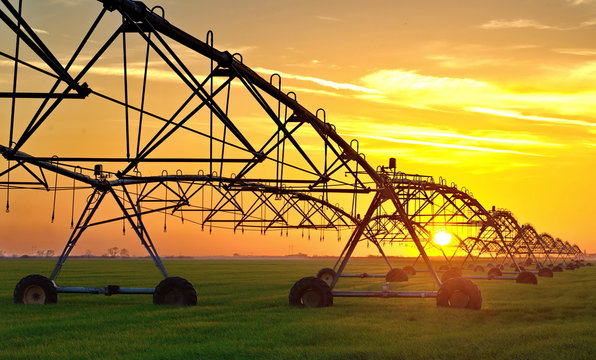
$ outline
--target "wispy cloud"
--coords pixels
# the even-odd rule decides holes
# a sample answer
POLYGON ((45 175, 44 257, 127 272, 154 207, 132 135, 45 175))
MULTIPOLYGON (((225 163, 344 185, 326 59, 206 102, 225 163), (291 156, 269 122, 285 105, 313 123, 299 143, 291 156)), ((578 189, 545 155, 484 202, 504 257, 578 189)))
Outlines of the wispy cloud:
POLYGON ((233 54, 236 53, 243 54, 243 55, 247 53, 255 50, 259 48, 258 46, 252 46, 248 45, 242 46, 236 46, 228 45, 230 46, 223 45, 222 48, 233 54))
MULTIPOLYGON (((563 146, 562 144, 542 142, 533 140, 512 138, 511 134, 508 134, 509 138, 486 137, 465 135, 452 132, 437 132, 415 131, 402 133, 405 135, 437 138, 444 138, 483 143, 482 142, 512 145, 523 146, 553 146, 558 147, 563 146)), ((388 133, 395 133, 395 131, 388 131, 388 133)))
POLYGON ((332 81, 314 77, 299 75, 291 74, 269 69, 257 67, 252 69, 255 71, 261 73, 270 75, 275 73, 279 74, 283 78, 292 79, 311 82, 315 83, 319 85, 332 88, 338 90, 350 90, 352 91, 370 94, 380 93, 380 91, 373 89, 353 84, 347 83, 340 83, 332 81))
POLYGON ((510 148, 544 148, 563 147, 564 144, 554 143, 537 134, 529 133, 522 131, 477 129, 463 132, 456 128, 441 126, 429 126, 405 125, 401 122, 397 123, 378 122, 373 118, 350 118, 349 121, 342 119, 342 130, 352 133, 358 133, 364 135, 378 136, 380 134, 396 138, 416 140, 427 142, 440 143, 448 142, 451 144, 481 147, 492 146, 506 146, 510 148), (362 123, 367 123, 366 129, 359 126, 362 123))
POLYGON ((519 19, 509 20, 497 19, 493 19, 486 23, 479 26, 480 28, 485 29, 493 29, 530 28, 544 30, 548 29, 555 30, 561 30, 566 29, 561 27, 546 25, 534 20, 528 19, 519 19))
POLYGON ((435 55, 431 56, 428 56, 427 59, 437 63, 439 65, 446 68, 462 69, 476 67, 482 67, 498 65, 501 66, 503 65, 503 59, 480 58, 466 57, 465 58, 452 56, 448 55, 435 55))
POLYGON ((395 143, 436 147, 453 149, 462 150, 486 152, 496 153, 511 154, 533 156, 544 156, 539 154, 530 153, 511 150, 500 149, 472 146, 453 144, 440 143, 424 141, 406 139, 402 139, 383 136, 379 136, 360 134, 345 134, 348 136, 352 136, 358 138, 366 138, 378 140, 395 143))
POLYGON ((477 27, 488 30, 511 29, 520 29, 525 28, 541 30, 573 30, 592 26, 596 25, 596 18, 587 20, 582 22, 578 25, 574 26, 559 26, 547 25, 535 20, 529 19, 518 19, 514 19, 510 20, 506 19, 494 19, 477 27))
POLYGON ((580 26, 581 27, 587 27, 596 25, 596 18, 595 18, 588 20, 581 23, 580 26))
POLYGON ((596 56, 596 49, 582 48, 561 48, 557 49, 552 49, 552 51, 557 53, 581 56, 596 56))
POLYGON ((49 34, 49 32, 45 30, 42 29, 32 28, 33 31, 38 34, 45 35, 49 34))
POLYGON ((388 92, 401 92, 406 90, 413 91, 419 90, 422 91, 428 90, 439 91, 448 90, 452 91, 456 90, 475 91, 482 89, 490 88, 492 86, 483 82, 465 78, 439 77, 423 75, 419 74, 415 71, 407 71, 396 69, 394 70, 381 70, 365 76, 361 79, 364 83, 374 85, 382 85, 388 92))
MULTIPOLYGON (((379 90, 373 94, 357 94, 353 96, 364 100, 399 106, 456 113, 466 108, 512 109, 529 113, 549 114, 548 118, 559 118, 565 120, 575 115, 583 117, 596 111, 596 104, 593 100, 596 95, 596 91, 586 83, 586 79, 594 79, 596 75, 596 62, 590 62, 573 68, 539 69, 542 73, 549 73, 549 76, 541 76, 540 91, 518 89, 509 82, 507 88, 493 83, 467 78, 457 78, 425 75, 414 71, 407 71, 402 69, 380 70, 362 77, 361 82, 366 88, 379 90)), ((567 124, 581 125, 583 123, 570 120, 567 124)), ((510 117, 514 113, 507 113, 510 117)))
POLYGON ((468 107, 464 109, 468 111, 494 115, 503 117, 507 117, 520 119, 525 120, 559 124, 564 125, 582 126, 591 127, 596 127, 596 123, 589 122, 580 120, 573 120, 560 118, 546 117, 541 116, 525 115, 517 111, 495 109, 475 107, 468 107))
POLYGON ((342 21, 339 18, 328 16, 317 15, 316 18, 320 20, 326 21, 337 22, 342 21))
POLYGON ((593 0, 563 0, 566 2, 574 6, 586 4, 592 3, 595 1, 593 0))
POLYGON ((51 0, 51 3, 54 4, 70 6, 76 6, 81 4, 83 0, 51 0))

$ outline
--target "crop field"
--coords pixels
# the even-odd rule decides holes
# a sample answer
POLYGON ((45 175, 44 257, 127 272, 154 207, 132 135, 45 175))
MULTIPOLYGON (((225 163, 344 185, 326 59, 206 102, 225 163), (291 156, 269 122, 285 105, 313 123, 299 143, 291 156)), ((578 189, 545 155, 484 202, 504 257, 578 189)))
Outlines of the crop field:
MULTIPOLYGON (((288 292, 294 282, 304 276, 313 276, 321 268, 333 265, 332 261, 312 260, 172 260, 165 262, 171 274, 189 279, 195 286, 199 295, 199 305, 195 307, 154 306, 149 295, 99 295, 59 294, 58 304, 42 306, 12 304, 12 292, 15 284, 23 276, 34 273, 48 274, 54 264, 52 260, 0 259, 0 359, 390 359, 547 359, 596 360, 596 267, 586 267, 555 274, 555 278, 539 278, 539 285, 524 285, 509 281, 475 280, 482 292, 483 305, 480 311, 437 308, 434 299, 335 298, 334 306, 327 308, 295 308, 288 305, 288 292)), ((58 281, 61 286, 104 286, 110 284, 133 287, 154 287, 160 280, 158 272, 148 260, 130 260, 70 259, 58 281)), ((417 274, 407 283, 391 284, 392 289, 417 289, 436 290, 428 275, 417 274)), ((338 289, 380 289, 381 279, 341 279, 338 289)), ((387 269, 378 261, 354 259, 348 272, 384 273, 387 269)))

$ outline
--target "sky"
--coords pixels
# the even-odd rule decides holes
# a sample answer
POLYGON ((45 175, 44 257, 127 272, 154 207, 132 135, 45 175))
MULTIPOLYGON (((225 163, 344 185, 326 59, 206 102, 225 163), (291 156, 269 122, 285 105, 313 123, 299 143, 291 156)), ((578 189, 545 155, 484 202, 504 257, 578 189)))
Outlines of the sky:
MULTIPOLYGON (((596 252, 592 223, 596 209, 596 84, 596 0, 372 1, 248 1, 206 2, 161 0, 144 2, 149 6, 163 5, 167 20, 203 40, 208 30, 213 30, 215 48, 241 53, 244 63, 267 79, 273 73, 281 74, 283 89, 296 91, 300 103, 312 111, 324 107, 327 117, 345 139, 357 139, 367 160, 373 165, 386 165, 389 157, 396 157, 399 171, 441 177, 469 189, 486 208, 494 206, 511 210, 521 223, 531 223, 537 230, 576 244, 589 252, 596 252)), ((166 234, 156 225, 153 237, 162 253, 194 255, 284 255, 289 252, 336 256, 344 243, 331 234, 324 240, 298 232, 287 237, 208 232, 172 221, 166 234)), ((31 207, 31 195, 12 192, 10 213, 0 216, 1 233, 0 248, 7 253, 32 253, 40 249, 61 249, 69 233, 70 214, 66 211, 50 225, 51 194, 36 195, 36 205, 31 207)), ((59 59, 66 59, 100 10, 102 4, 91 0, 25 1, 24 16, 59 59)), ((114 236, 121 231, 116 225, 86 234, 74 253, 102 253, 110 246, 127 247, 134 254, 144 253, 132 235, 114 236)), ((6 53, 14 53, 14 36, 3 25, 1 47, 6 53)), ((11 63, 0 59, 2 92, 10 85, 11 63)), ((42 148, 67 146, 58 138, 39 142, 42 148)), ((112 73, 108 65, 98 68, 99 75, 109 78, 112 73)), ((58 208, 68 208, 70 199, 64 194, 58 208)), ((119 17, 111 13, 105 21, 117 24, 119 17)), ((6 124, 2 124, 1 143, 6 144, 6 124)), ((6 120, 7 102, 2 101, 2 118, 6 120)), ((359 254, 375 253, 372 249, 361 248, 359 254)), ((167 76, 159 80, 169 87, 167 76)))

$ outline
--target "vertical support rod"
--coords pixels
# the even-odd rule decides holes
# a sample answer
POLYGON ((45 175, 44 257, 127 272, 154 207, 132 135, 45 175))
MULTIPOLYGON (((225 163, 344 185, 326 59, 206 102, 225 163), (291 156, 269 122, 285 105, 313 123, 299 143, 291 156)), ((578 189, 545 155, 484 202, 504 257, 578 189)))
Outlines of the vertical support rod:
POLYGON ((105 192, 94 189, 93 193, 89 197, 87 203, 82 212, 58 260, 50 276, 50 280, 55 280, 68 257, 70 253, 87 227, 89 223, 105 196, 105 192), (95 202, 94 199, 98 196, 99 196, 95 202))
POLYGON ((126 196, 128 202, 130 203, 133 217, 128 211, 123 203, 115 192, 113 188, 108 189, 110 192, 134 231, 154 262, 157 267, 165 278, 167 278, 168 274, 158 254, 142 221, 141 216, 134 204, 130 195, 123 185, 123 192, 126 196), (137 218, 138 225, 134 222, 133 216, 137 218))
POLYGON ((381 191, 377 191, 371 203, 367 212, 362 220, 355 229, 350 238, 347 245, 345 255, 338 269, 331 285, 331 288, 334 288, 339 278, 343 272, 364 231, 368 225, 375 211, 382 201, 381 191))

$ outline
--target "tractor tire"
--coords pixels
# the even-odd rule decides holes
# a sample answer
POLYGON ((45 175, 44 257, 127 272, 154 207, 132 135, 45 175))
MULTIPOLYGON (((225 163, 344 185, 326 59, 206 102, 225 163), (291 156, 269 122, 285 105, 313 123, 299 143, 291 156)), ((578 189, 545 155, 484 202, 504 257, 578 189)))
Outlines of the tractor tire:
POLYGON ((198 301, 196 290, 188 280, 180 277, 167 277, 158 284, 155 288, 153 296, 153 303, 156 305, 189 306, 193 306, 197 305, 198 301))
POLYGON ((333 269, 329 268, 324 268, 320 270, 319 271, 316 277, 324 281, 330 286, 331 286, 336 276, 336 272, 333 269))
POLYGON ((437 293, 436 304, 441 307, 461 308, 479 310, 482 304, 482 299, 480 291, 476 285, 468 279, 460 277, 455 277, 443 282, 437 293))
POLYGON ((548 277, 552 278, 554 275, 552 270, 548 268, 540 268, 538 272, 538 276, 543 277, 548 277))
POLYGON ((489 279, 491 279, 495 277, 499 277, 502 276, 502 273, 500 269, 496 267, 489 269, 487 274, 489 279))
POLYGON ((458 277, 461 277, 462 273, 458 268, 453 268, 446 271, 442 274, 441 281, 444 282, 445 282, 450 279, 458 277))
POLYGON ((405 266, 403 269, 404 272, 409 276, 416 275, 416 271, 414 267, 412 266, 405 266))
POLYGON ((484 272, 484 268, 482 266, 478 265, 476 266, 475 266, 473 270, 475 271, 473 272, 479 272, 483 273, 484 272))
POLYGON ((306 277, 297 281, 292 287, 289 294, 289 304, 293 306, 302 307, 328 307, 333 305, 333 297, 331 289, 325 281, 317 277, 306 277))
POLYGON ((524 271, 520 273, 519 273, 516 279, 516 282, 522 284, 530 284, 537 285, 538 281, 537 282, 537 277, 532 273, 530 272, 524 271))
POLYGON ((553 272, 562 272, 564 271, 562 267, 559 265, 555 266, 552 269, 553 272))
POLYGON ((52 304, 57 302, 57 290, 55 284, 51 280, 44 276, 36 274, 25 276, 20 280, 15 287, 13 294, 13 302, 19 304, 37 304, 41 305, 46 304, 52 304))
POLYGON ((408 275, 404 270, 397 268, 393 268, 395 269, 392 269, 387 273, 385 278, 386 282, 404 282, 408 281, 408 275))

